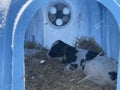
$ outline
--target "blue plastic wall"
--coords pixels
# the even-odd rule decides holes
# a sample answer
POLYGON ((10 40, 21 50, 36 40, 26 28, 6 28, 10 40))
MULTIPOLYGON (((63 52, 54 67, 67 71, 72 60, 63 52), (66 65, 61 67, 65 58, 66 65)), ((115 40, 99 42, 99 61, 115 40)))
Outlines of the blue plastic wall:
MULTIPOLYGON (((120 0, 96 0, 105 6, 107 9, 108 7, 108 10, 112 13, 116 20, 118 24, 119 30, 120 33, 120 16, 119 18, 120 14, 120 0)), ((117 86, 117 90, 120 90, 120 45, 119 47, 119 59, 118 63, 119 63, 118 71, 118 75, 117 86)), ((118 37, 118 39, 119 39, 119 38, 118 37)), ((119 42, 118 41, 118 43, 119 43, 119 42)))
POLYGON ((107 55, 108 56, 113 59, 118 60, 118 49, 120 44, 118 44, 119 40, 119 29, 116 21, 112 13, 103 5, 94 0, 75 0, 73 1, 69 0, 65 0, 64 4, 65 3, 69 4, 71 7, 71 14, 72 16, 70 22, 65 26, 61 28, 55 27, 49 22, 47 12, 48 8, 51 3, 55 3, 55 2, 51 0, 49 3, 44 6, 38 11, 35 14, 30 21, 28 26, 26 30, 25 39, 25 41, 32 41, 42 45, 43 46, 49 48, 51 47, 52 43, 59 39, 71 45, 74 45, 76 38, 80 38, 82 36, 86 36, 94 38, 99 44, 103 49, 107 55), (83 6, 84 4, 84 8, 83 6))
POLYGON ((20 15, 17 15, 20 10, 20 9, 28 0, 14 0, 10 2, 12 3, 11 4, 7 17, 6 25, 4 29, 0 31, 0 33, 2 36, 0 38, 0 77, 1 75, 0 82, 0 90, 24 90, 24 81, 25 83, 24 77, 25 73, 24 72, 24 38, 25 30, 27 26, 30 21, 30 20, 34 14, 35 13, 47 2, 49 1, 47 0, 45 0, 41 2, 40 0, 34 0, 29 0, 29 2, 32 1, 31 2, 28 6, 24 11, 24 12, 18 19, 19 22, 16 21, 16 29, 14 24, 16 16, 18 17, 20 15), (28 15, 28 12, 32 13, 28 15), (21 21, 23 23, 20 25, 21 21), (26 21, 24 21, 25 19, 26 17, 26 21), (13 32, 14 30, 14 34, 13 32), (12 42, 13 40, 13 44, 12 42))
POLYGON ((12 39, 12 31, 13 25, 16 15, 19 10, 19 9, 25 2, 24 0, 23 1, 19 1, 15 3, 13 2, 11 2, 11 6, 9 7, 11 7, 8 13, 6 24, 6 25, 0 32, 2 36, 1 38, 0 36, 0 49, 1 47, 0 52, 0 56, 1 54, 0 59, 0 67, 1 65, 0 72, 1 77, 0 79, 2 79, 0 83, 0 90, 9 90, 11 89, 12 73, 12 53, 13 55, 11 47, 12 39), (16 8, 13 12, 14 7, 16 7, 16 8))
MULTIPOLYGON (((24 38, 26 29, 31 19, 36 12, 44 5, 48 2, 50 1, 48 0, 13 0, 12 2, 11 0, 11 4, 7 17, 7 19, 5 28, 2 29, 4 30, 0 30, 0 82, 0 90, 24 90, 24 74, 25 76, 24 69, 24 38), (23 13, 20 14, 22 15, 18 15, 17 16, 18 12, 23 12, 19 9, 23 6, 28 2, 30 2, 28 6, 24 9, 23 13), (15 20, 16 16, 18 18, 15 20)), ((119 28, 120 28, 120 1, 118 0, 96 0, 108 9, 113 15, 114 16, 119 28)), ((118 69, 118 81, 117 90, 120 90, 120 67, 118 69)), ((119 48, 119 62, 120 60, 120 46, 119 48)), ((120 65, 120 61, 119 64, 120 65)), ((120 29, 119 30, 120 32, 120 29)))

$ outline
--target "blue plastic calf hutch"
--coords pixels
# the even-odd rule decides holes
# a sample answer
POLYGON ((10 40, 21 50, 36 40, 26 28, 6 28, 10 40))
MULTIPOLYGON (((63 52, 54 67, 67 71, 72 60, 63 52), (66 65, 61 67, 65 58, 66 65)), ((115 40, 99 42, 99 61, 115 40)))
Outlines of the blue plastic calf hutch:
POLYGON ((59 39, 64 41, 71 45, 73 45, 75 38, 83 36, 87 36, 95 38, 95 39, 101 46, 108 56, 113 58, 117 60, 119 65, 118 70, 117 89, 115 90, 120 90, 120 40, 119 42, 120 36, 120 0, 66 0, 10 0, 9 2, 5 2, 8 0, 1 0, 0 3, 0 82, 0 90, 24 90, 25 88, 25 81, 24 60, 24 41, 33 41, 33 40, 38 43, 45 47, 50 48, 53 42, 59 39), (62 3, 62 6, 66 8, 63 10, 63 14, 59 18, 56 16, 60 15, 60 14, 55 7, 60 3, 62 3), (53 13, 54 15, 52 18, 50 17, 53 13))

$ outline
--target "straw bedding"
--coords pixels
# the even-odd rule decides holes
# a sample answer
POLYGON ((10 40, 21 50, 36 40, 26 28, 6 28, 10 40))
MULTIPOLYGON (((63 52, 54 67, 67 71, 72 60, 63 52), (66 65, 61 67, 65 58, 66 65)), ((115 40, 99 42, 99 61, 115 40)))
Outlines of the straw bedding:
MULTIPOLYGON (((114 88, 106 87, 102 87, 97 85, 93 83, 88 80, 81 80, 86 77, 85 76, 81 71, 76 71, 66 72, 63 70, 64 68, 63 66, 58 59, 54 59, 47 56, 47 50, 43 48, 36 48, 32 47, 34 48, 25 48, 25 75, 25 90, 115 90, 114 88)), ((99 49, 99 52, 103 52, 102 49, 99 49)), ((84 43, 82 42, 81 42, 82 44, 84 43)))

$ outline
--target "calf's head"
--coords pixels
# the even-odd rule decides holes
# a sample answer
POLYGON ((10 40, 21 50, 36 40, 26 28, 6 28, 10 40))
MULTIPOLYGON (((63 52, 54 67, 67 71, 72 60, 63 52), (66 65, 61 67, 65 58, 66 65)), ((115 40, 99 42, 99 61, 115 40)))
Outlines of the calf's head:
POLYGON ((54 58, 59 57, 63 57, 64 60, 62 61, 64 62, 65 59, 66 61, 65 62, 66 64, 69 60, 70 62, 70 57, 72 57, 72 59, 77 52, 78 52, 75 47, 73 47, 67 44, 60 40, 58 40, 54 42, 51 48, 48 53, 49 56, 54 58), (68 60, 67 61, 67 59, 68 59, 68 60))

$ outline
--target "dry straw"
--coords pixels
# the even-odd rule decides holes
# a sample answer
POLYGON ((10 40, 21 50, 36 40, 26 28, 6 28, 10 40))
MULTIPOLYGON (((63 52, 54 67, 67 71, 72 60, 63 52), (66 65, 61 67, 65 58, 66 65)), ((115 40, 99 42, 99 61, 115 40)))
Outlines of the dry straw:
MULTIPOLYGON (((25 55, 25 74, 26 72, 25 79, 25 90, 115 90, 115 89, 107 87, 104 88, 97 85, 91 82, 86 79, 84 81, 84 79, 86 76, 80 71, 64 72, 63 70, 63 66, 59 61, 58 59, 53 59, 49 57, 46 55, 47 51, 45 49, 41 48, 35 50, 37 51, 31 54, 32 55, 26 54, 25 55), (44 61, 42 64, 41 62, 44 60, 44 61)), ((85 38, 79 39, 77 39, 77 44, 80 48, 93 49, 93 47, 96 51, 100 52, 104 52, 103 51, 93 39, 89 39, 84 37, 85 38), (83 46, 85 47, 82 47, 83 46)), ((25 52, 29 53, 33 50, 27 49, 25 49, 25 52)))

